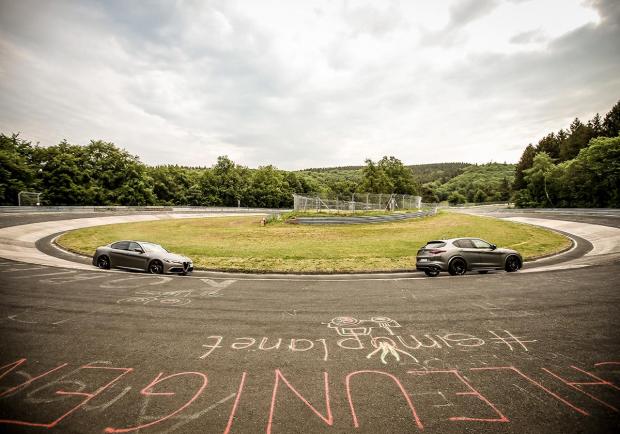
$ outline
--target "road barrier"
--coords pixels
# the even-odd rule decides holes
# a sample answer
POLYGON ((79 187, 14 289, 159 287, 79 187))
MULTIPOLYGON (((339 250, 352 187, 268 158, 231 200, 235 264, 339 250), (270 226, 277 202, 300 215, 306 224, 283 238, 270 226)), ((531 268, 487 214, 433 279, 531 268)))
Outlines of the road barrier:
POLYGON ((317 225, 335 225, 358 224, 363 224, 382 223, 398 221, 435 215, 437 211, 435 208, 429 210, 410 213, 405 213, 393 214, 382 216, 358 216, 346 217, 342 216, 314 217, 298 217, 287 221, 287 223, 294 224, 317 225))

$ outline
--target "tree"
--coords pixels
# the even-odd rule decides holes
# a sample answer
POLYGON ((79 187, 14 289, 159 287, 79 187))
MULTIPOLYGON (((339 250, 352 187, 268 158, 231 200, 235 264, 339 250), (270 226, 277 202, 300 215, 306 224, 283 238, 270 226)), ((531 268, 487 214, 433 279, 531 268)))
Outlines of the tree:
POLYGON ((250 206, 269 208, 274 208, 283 207, 292 203, 292 192, 283 174, 273 166, 269 165, 260 167, 252 172, 249 187, 247 191, 247 201, 250 206))
POLYGON ((542 205, 554 206, 554 200, 557 196, 558 186, 550 180, 558 177, 555 174, 556 167, 548 153, 542 152, 535 156, 532 168, 528 169, 524 171, 524 179, 527 184, 527 189, 529 192, 529 197, 535 202, 542 205))
POLYGON ((93 141, 83 149, 82 156, 83 167, 89 183, 89 196, 84 204, 103 205, 111 204, 122 205, 150 205, 155 203, 156 198, 152 189, 152 179, 148 176, 145 165, 141 163, 138 157, 130 154, 125 150, 117 147, 112 143, 99 140, 93 141))
POLYGON ((487 200, 487 196, 485 192, 483 190, 479 189, 475 192, 475 193, 473 197, 473 202, 476 203, 482 203, 486 201, 487 200))
POLYGON ((363 169, 363 179, 360 188, 361 192, 374 193, 392 193, 394 189, 394 185, 380 166, 374 163, 371 159, 365 160, 366 165, 363 169))
POLYGON ((560 146, 560 154, 559 152, 560 161, 566 161, 576 157, 580 150, 586 147, 591 139, 595 137, 595 133, 591 127, 582 123, 577 117, 571 124, 568 137, 560 146))
POLYGON ((30 189, 38 189, 37 171, 37 167, 34 161, 35 150, 30 142, 22 141, 16 133, 9 137, 0 133, 0 205, 17 205, 19 191, 30 189))
POLYGON ((546 152, 551 158, 555 159, 559 158, 560 152, 560 143, 554 133, 550 133, 538 142, 538 144, 536 148, 536 152, 546 152))
POLYGON ((593 133, 593 137, 605 136, 605 130, 603 126, 603 122, 599 113, 596 113, 592 120, 589 121, 587 125, 591 129, 593 133))
POLYGON ((614 106, 606 115, 603 122, 603 128, 605 136, 610 137, 617 137, 620 133, 620 99, 614 106))
POLYGON ((46 200, 51 204, 58 205, 82 205, 88 203, 92 193, 89 184, 89 173, 84 167, 83 160, 83 148, 79 146, 70 144, 63 140, 60 144, 46 148, 42 148, 40 153, 41 163, 41 183, 45 193, 46 200))
POLYGON ((385 156, 378 162, 379 169, 383 171, 390 181, 392 187, 392 191, 385 191, 385 193, 408 194, 410 195, 417 194, 419 187, 414 177, 412 170, 408 167, 404 166, 400 160, 392 156, 389 157, 385 156))
POLYGON ((568 173, 574 180, 565 179, 565 184, 572 188, 581 200, 581 206, 598 207, 620 207, 620 136, 612 138, 602 138, 593 139, 588 147, 582 150, 576 159, 567 169, 568 173), (576 172, 580 173, 579 177, 575 176, 576 172))
POLYGON ((511 184, 506 176, 504 176, 500 184, 499 191, 499 195, 498 199, 501 201, 509 201, 511 196, 512 192, 511 184))
POLYGON ((467 199, 463 195, 458 192, 452 192, 448 197, 448 201, 450 205, 454 205, 461 204, 465 203, 467 199))
POLYGON ((214 166, 210 169, 205 171, 201 180, 201 184, 206 202, 210 205, 237 206, 239 202, 245 198, 246 191, 249 179, 249 173, 247 168, 240 166, 236 164, 226 156, 220 156, 214 166))
POLYGON ((515 179, 513 185, 513 190, 517 191, 526 188, 527 185, 524 179, 524 171, 532 167, 534 158, 536 151, 534 147, 530 143, 524 151, 516 167, 515 172, 515 179))

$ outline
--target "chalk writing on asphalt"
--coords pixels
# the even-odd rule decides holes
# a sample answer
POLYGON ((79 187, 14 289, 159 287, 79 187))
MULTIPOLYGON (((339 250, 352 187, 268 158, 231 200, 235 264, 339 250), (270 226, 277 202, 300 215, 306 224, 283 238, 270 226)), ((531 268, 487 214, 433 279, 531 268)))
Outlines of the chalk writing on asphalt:
POLYGON ((460 369, 400 370, 396 372, 372 369, 341 371, 335 374, 328 371, 295 373, 288 368, 279 368, 257 371, 228 372, 224 377, 211 369, 165 372, 145 368, 137 369, 104 361, 94 361, 78 366, 64 361, 44 368, 22 357, 0 366, 0 426, 47 429, 59 426, 69 429, 73 420, 99 414, 102 425, 98 432, 116 433, 135 432, 157 427, 159 431, 176 429, 199 418, 217 406, 227 406, 215 416, 209 416, 210 430, 228 433, 236 425, 250 418, 254 430, 261 423, 269 434, 276 423, 286 421, 287 406, 293 401, 301 402, 309 410, 296 416, 295 422, 305 418, 323 426, 362 427, 374 419, 373 390, 380 388, 402 402, 404 429, 421 429, 433 422, 454 424, 455 429, 464 429, 462 424, 483 424, 510 423, 513 416, 532 411, 532 407, 522 408, 526 400, 504 399, 506 390, 514 391, 513 386, 535 395, 541 412, 554 411, 585 418, 617 413, 620 387, 608 378, 619 368, 620 361, 605 361, 586 366, 553 366, 524 370, 514 366, 489 366, 460 369), (126 414, 131 404, 138 414, 134 424, 118 416, 126 414), (254 404, 258 395, 260 402, 265 402, 264 413, 257 413, 254 404), (315 386, 311 400, 307 397, 309 384, 315 386), (441 397, 439 403, 429 401, 428 397, 441 397))
POLYGON ((202 346, 203 351, 198 358, 205 359, 216 354, 221 355, 225 351, 306 352, 319 360, 327 361, 336 352, 363 352, 366 359, 377 358, 384 364, 406 361, 418 363, 420 353, 428 354, 429 351, 472 351, 480 347, 500 349, 510 352, 530 352, 529 345, 538 341, 506 330, 488 330, 484 335, 459 332, 425 333, 410 334, 397 321, 385 316, 377 316, 366 319, 358 319, 351 317, 337 317, 323 324, 333 335, 324 338, 294 337, 290 338, 259 336, 229 337, 218 335, 209 335, 202 346))

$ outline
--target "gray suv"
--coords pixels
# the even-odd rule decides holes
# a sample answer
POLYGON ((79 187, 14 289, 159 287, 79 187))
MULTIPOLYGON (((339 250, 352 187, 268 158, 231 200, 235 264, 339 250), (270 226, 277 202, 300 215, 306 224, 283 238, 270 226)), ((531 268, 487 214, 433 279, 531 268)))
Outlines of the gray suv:
POLYGON ((442 271, 447 271, 452 275, 462 275, 469 271, 475 270, 481 273, 486 273, 490 270, 505 270, 509 272, 516 272, 522 267, 523 261, 522 257, 517 251, 503 248, 499 248, 495 245, 478 238, 456 238, 454 239, 428 241, 426 245, 417 252, 416 263, 416 269, 424 271, 427 276, 435 277, 442 271))

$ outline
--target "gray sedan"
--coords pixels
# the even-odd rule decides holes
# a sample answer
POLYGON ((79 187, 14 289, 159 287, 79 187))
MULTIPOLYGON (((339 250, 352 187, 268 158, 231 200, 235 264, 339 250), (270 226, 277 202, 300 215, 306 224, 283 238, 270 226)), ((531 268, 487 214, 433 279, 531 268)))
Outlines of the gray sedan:
POLYGON ((170 273, 176 273, 185 275, 193 271, 193 265, 192 260, 187 257, 168 252, 165 248, 157 244, 149 242, 124 240, 112 243, 105 246, 98 247, 93 257, 92 264, 102 269, 107 269, 115 267, 135 269, 147 271, 153 274, 170 273))
POLYGON ((483 273, 493 270, 505 270, 509 272, 516 272, 522 267, 523 261, 522 256, 515 250, 500 248, 493 244, 478 238, 457 238, 453 239, 430 241, 417 252, 416 263, 416 269, 424 271, 427 276, 435 277, 442 271, 447 271, 452 275, 461 275, 473 270, 483 273))

